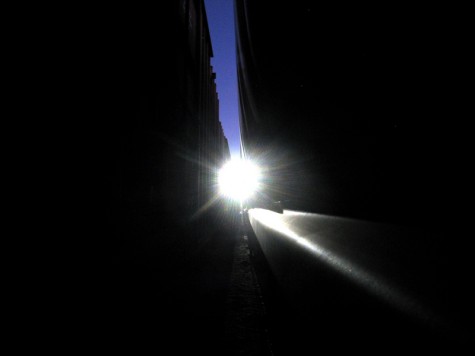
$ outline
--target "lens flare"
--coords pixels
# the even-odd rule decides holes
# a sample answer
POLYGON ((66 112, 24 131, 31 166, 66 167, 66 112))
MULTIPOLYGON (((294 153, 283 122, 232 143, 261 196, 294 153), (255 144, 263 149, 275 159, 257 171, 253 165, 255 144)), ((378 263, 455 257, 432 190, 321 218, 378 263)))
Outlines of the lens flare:
POLYGON ((230 198, 241 201, 253 195, 259 187, 260 171, 256 165, 246 160, 232 160, 225 164, 219 172, 218 177, 218 182, 221 194, 230 198))

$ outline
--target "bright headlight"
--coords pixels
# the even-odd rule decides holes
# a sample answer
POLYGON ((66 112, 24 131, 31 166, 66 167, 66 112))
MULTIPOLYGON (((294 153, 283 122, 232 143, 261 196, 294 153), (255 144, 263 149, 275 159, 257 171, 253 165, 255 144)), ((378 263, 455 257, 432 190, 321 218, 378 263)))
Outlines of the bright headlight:
POLYGON ((240 201, 249 197, 258 189, 260 177, 260 173, 257 166, 248 161, 242 160, 232 160, 223 166, 218 175, 218 181, 221 194, 240 201))

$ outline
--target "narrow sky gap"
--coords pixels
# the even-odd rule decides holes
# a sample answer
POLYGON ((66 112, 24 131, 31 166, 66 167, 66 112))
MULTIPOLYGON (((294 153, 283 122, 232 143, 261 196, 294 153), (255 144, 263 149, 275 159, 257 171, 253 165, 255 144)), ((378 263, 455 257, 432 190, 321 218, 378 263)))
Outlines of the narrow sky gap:
POLYGON ((220 121, 222 122, 224 133, 228 140, 232 158, 239 158, 240 142, 238 108, 237 75, 236 59, 235 36, 234 13, 233 0, 205 0, 205 4, 214 56, 211 61, 211 63, 216 73, 217 90, 219 98, 220 121))

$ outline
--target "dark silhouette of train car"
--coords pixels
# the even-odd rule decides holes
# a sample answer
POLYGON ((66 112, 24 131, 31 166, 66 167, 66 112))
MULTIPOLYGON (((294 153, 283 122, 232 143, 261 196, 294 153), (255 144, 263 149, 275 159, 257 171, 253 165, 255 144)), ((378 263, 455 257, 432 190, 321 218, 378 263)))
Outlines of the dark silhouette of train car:
MULTIPOLYGON (((466 133, 467 96, 463 85, 466 65, 464 27, 457 10, 412 4, 395 6, 388 4, 347 4, 299 0, 288 2, 235 0, 237 27, 237 48, 242 155, 260 165, 266 176, 261 193, 266 200, 283 202, 284 209, 397 225, 423 232, 413 234, 407 245, 402 243, 407 237, 397 238, 390 260, 394 267, 390 272, 395 276, 402 273, 409 260, 415 267, 413 276, 426 273, 428 288, 423 292, 462 325, 458 341, 445 341, 444 346, 458 345, 466 329, 469 300, 467 292, 468 255, 466 233, 468 217, 459 200, 468 193, 468 137, 466 133), (413 257, 411 245, 421 253, 413 257)), ((261 272, 269 280, 273 277, 281 282, 268 294, 271 300, 292 293, 298 297, 286 301, 293 312, 279 314, 274 320, 282 326, 277 342, 289 336, 288 353, 301 342, 319 347, 318 335, 324 335, 321 341, 338 349, 367 343, 391 348, 392 342, 408 348, 413 340, 422 350, 425 346, 437 349, 438 334, 413 332, 411 338, 399 332, 411 324, 371 307, 372 303, 346 282, 341 282, 323 263, 305 262, 303 247, 305 238, 289 230, 305 231, 306 226, 295 227, 296 218, 269 217, 265 214, 268 226, 256 217, 253 221, 259 243, 265 244, 264 254, 256 240, 254 247, 263 265, 275 263, 261 272), (295 285, 310 292, 297 295, 295 285), (366 310, 355 320, 356 310, 366 310)), ((381 258, 379 246, 391 243, 382 233, 380 237, 360 248, 362 258, 381 258)), ((415 283, 417 277, 409 277, 401 283, 405 288, 415 283)), ((337 236, 340 226, 335 223, 334 232, 337 236)), ((312 236, 318 240, 318 225, 312 236)))

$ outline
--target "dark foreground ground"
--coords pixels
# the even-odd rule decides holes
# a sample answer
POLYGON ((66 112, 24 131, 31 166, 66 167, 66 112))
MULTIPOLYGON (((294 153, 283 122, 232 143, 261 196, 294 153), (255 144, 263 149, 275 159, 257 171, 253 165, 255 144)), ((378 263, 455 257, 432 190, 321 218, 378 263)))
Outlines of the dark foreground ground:
MULTIPOLYGON (((334 294, 336 299, 326 304, 318 302, 309 315, 324 315, 319 318, 303 318, 293 313, 294 307, 281 296, 249 224, 243 229, 236 221, 210 221, 202 227, 194 225, 186 229, 165 219, 149 208, 124 214, 123 230, 116 234, 117 242, 87 244, 87 248, 97 250, 95 254, 86 251, 82 258, 75 260, 77 275, 60 274, 65 278, 60 280, 44 305, 34 306, 41 314, 33 327, 38 338, 27 340, 29 345, 48 345, 65 353, 76 352, 122 352, 132 354, 177 354, 236 355, 303 355, 320 353, 323 344, 342 350, 362 350, 377 349, 377 355, 396 349, 405 350, 411 346, 398 344, 398 335, 385 338, 392 342, 384 343, 359 328, 368 320, 362 311, 354 310, 352 315, 356 315, 349 324, 345 313, 334 308, 344 296, 334 294), (206 234, 197 233, 199 227, 206 230, 206 234), (357 339, 348 337, 355 334, 363 336, 357 339), (358 343, 351 345, 350 339, 358 343), (67 283, 71 288, 63 288, 67 283)), ((435 346, 428 339, 427 350, 435 346)), ((30 297, 35 298, 41 290, 36 290, 30 297)), ((379 330, 378 325, 373 325, 371 330, 379 330)), ((454 350, 461 345, 453 344, 454 350)), ((384 319, 381 326, 388 325, 384 319)), ((287 265, 282 268, 293 268, 287 265)))
POLYGON ((185 228, 162 218, 155 218, 157 213, 149 209, 124 213, 124 230, 117 234, 118 242, 107 244, 97 244, 97 254, 85 254, 77 267, 79 273, 65 299, 61 301, 59 320, 54 344, 61 349, 88 352, 124 352, 132 354, 177 354, 236 355, 270 355, 270 347, 265 322, 265 311, 255 274, 251 265, 247 240, 236 222, 209 221, 203 226, 198 224, 185 228), (197 233, 201 228, 206 234, 197 233))

